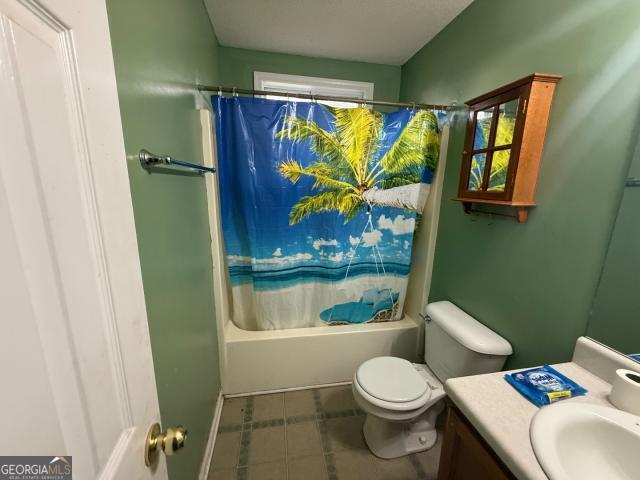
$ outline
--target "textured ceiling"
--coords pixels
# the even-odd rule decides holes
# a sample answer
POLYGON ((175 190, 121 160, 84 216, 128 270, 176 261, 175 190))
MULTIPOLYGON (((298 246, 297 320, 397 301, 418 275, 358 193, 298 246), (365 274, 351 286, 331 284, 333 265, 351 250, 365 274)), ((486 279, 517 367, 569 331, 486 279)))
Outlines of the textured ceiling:
POLYGON ((225 46, 301 55, 399 65, 405 62, 470 4, 474 0, 204 0, 220 43, 225 46))

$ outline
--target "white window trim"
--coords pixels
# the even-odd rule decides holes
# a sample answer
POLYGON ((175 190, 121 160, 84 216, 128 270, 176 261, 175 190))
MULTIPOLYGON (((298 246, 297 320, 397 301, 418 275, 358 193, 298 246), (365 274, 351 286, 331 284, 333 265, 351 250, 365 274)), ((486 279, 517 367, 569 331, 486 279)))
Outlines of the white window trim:
MULTIPOLYGON (((298 93, 304 93, 314 95, 322 95, 369 100, 373 99, 374 83, 306 76, 273 73, 254 71, 254 89, 268 91, 298 93)), ((355 106, 351 103, 338 102, 321 102, 339 106, 355 106)), ((301 98, 296 101, 304 101, 301 98)))

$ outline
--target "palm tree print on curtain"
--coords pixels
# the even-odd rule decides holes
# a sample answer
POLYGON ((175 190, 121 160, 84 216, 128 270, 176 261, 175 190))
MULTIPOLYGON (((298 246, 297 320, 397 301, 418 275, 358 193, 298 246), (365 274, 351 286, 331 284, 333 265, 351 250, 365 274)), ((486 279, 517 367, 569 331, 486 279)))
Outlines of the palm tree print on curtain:
POLYGON ((402 110, 384 113, 365 108, 343 109, 314 104, 239 97, 224 98, 213 96, 215 115, 223 235, 232 296, 233 320, 241 329, 260 330, 362 323, 401 319, 410 264, 412 243, 417 217, 426 199, 439 152, 438 120, 433 112, 402 110))
MULTIPOLYGON (((435 169, 439 151, 439 140, 436 117, 432 111, 421 110, 414 115, 393 145, 385 152, 381 151, 384 115, 369 108, 328 108, 335 118, 335 130, 330 132, 319 127, 316 123, 303 118, 289 117, 285 120, 285 128, 277 133, 278 138, 286 137, 299 142, 309 141, 318 159, 305 167, 293 158, 282 162, 279 167, 280 174, 295 184, 301 176, 309 176, 315 180, 313 188, 317 193, 302 198, 292 209, 290 215, 291 224, 299 222, 309 215, 323 211, 337 211, 348 221, 364 208, 365 204, 375 205, 399 206, 419 211, 423 205, 417 203, 418 195, 408 195, 403 198, 400 187, 420 186, 425 169, 435 169), (378 189, 394 189, 395 196, 376 195, 378 189)), ((417 189, 403 191, 412 193, 417 189)))

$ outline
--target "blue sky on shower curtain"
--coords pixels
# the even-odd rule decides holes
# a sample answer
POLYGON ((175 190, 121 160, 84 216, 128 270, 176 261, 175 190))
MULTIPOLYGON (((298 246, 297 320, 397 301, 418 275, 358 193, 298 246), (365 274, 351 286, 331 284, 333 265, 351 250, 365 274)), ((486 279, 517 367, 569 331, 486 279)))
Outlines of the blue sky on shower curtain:
MULTIPOLYGON (((408 276, 412 241, 415 224, 415 212, 399 208, 374 206, 371 211, 373 228, 356 244, 367 224, 368 219, 365 207, 345 224, 345 216, 335 211, 315 213, 294 224, 290 225, 290 211, 302 197, 316 194, 313 179, 303 175, 294 184, 278 170, 282 162, 295 158, 304 167, 318 159, 309 141, 297 141, 287 138, 277 138, 277 133, 284 128, 287 115, 311 120, 328 132, 335 131, 334 118, 331 112, 321 104, 238 97, 213 96, 212 101, 216 115, 218 166, 224 243, 232 286, 251 284, 255 291, 277 290, 301 284, 338 282, 343 280, 349 267, 348 279, 381 273, 380 259, 374 255, 377 248, 387 275, 404 277, 408 276)), ((396 140, 414 113, 406 109, 384 114, 379 154, 383 154, 396 140)), ((432 169, 422 171, 422 183, 431 183, 432 169)))

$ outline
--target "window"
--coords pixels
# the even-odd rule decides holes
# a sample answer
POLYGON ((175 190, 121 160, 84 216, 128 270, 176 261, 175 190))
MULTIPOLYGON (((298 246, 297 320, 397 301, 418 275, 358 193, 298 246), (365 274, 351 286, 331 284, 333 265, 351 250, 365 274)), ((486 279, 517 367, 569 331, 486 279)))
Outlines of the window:
MULTIPOLYGON (((286 92, 363 99, 367 100, 373 98, 374 83, 368 82, 363 82, 304 76, 259 72, 255 71, 254 76, 254 89, 275 92, 286 92)), ((358 104, 351 102, 329 101, 318 101, 321 103, 333 106, 351 108, 358 106, 358 104)), ((276 96, 265 96, 268 98, 280 100, 284 97, 276 96)), ((311 101, 303 99, 297 99, 297 101, 311 101)))

